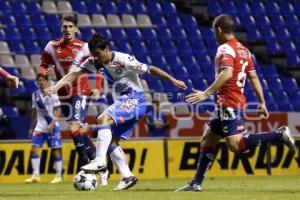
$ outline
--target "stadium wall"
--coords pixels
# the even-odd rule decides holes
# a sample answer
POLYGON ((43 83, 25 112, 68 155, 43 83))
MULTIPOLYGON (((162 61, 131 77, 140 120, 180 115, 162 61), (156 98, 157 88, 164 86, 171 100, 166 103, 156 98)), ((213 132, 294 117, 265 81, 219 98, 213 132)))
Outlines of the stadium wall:
MULTIPOLYGON (((197 164, 199 148, 199 140, 193 139, 182 139, 174 140, 138 140, 121 142, 127 156, 129 165, 135 175, 140 179, 182 178, 188 178, 193 176, 197 164)), ((271 165, 271 175, 291 175, 300 174, 300 138, 296 141, 297 151, 295 155, 290 154, 287 148, 281 144, 273 142, 270 146, 270 154, 269 161, 266 153, 269 146, 264 145, 240 155, 231 153, 224 142, 220 142, 217 148, 216 159, 211 169, 208 173, 209 177, 218 176, 235 176, 258 175, 263 176, 267 175, 267 167, 271 165)), ((0 146, 0 183, 22 183, 32 172, 30 160, 30 149, 31 147, 29 143, 13 143, 7 144, 2 143, 0 146)), ((64 180, 71 181, 78 170, 77 161, 77 155, 70 140, 69 141, 63 144, 62 154, 63 158, 64 180)), ((41 150, 41 176, 43 182, 49 182, 55 174, 55 170, 53 167, 53 160, 51 157, 51 151, 48 147, 41 150)), ((120 178, 115 166, 111 166, 111 179, 117 180, 120 178)))

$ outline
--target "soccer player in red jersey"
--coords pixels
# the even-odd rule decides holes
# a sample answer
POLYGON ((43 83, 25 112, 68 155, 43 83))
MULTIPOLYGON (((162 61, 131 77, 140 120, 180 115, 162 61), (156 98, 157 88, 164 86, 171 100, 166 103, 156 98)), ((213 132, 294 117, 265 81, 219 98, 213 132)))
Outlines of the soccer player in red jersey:
POLYGON ((187 185, 175 191, 202 191, 201 186, 207 169, 211 166, 214 159, 214 148, 221 138, 224 138, 227 143, 230 150, 236 153, 239 153, 254 147, 262 143, 273 141, 280 141, 289 147, 292 152, 295 152, 295 142, 288 127, 281 127, 274 131, 262 133, 249 134, 245 128, 243 117, 243 110, 246 100, 243 91, 247 75, 257 96, 259 105, 258 108, 258 114, 264 118, 268 118, 269 114, 265 104, 265 101, 261 85, 256 73, 250 51, 237 40, 234 35, 234 22, 231 16, 223 14, 216 17, 213 23, 213 30, 217 41, 219 45, 215 59, 215 63, 216 80, 204 91, 200 91, 194 90, 194 92, 186 97, 186 101, 192 104, 206 100, 211 95, 217 92, 217 106, 209 123, 205 132, 204 132, 200 146, 200 153, 196 173, 192 181, 187 185))
POLYGON ((0 77, 4 78, 5 81, 8 86, 12 88, 17 88, 19 83, 19 81, 18 77, 11 75, 6 71, 2 68, 0 66, 0 77))
MULTIPOLYGON (((99 98, 102 81, 102 76, 96 76, 96 84, 98 89, 91 90, 88 81, 88 75, 84 75, 73 82, 67 87, 62 88, 57 92, 62 103, 62 110, 64 115, 68 118, 69 126, 72 138, 80 159, 80 165, 84 165, 86 164, 95 157, 95 147, 87 134, 82 133, 81 129, 84 124, 84 120, 88 111, 89 97, 99 98)), ((44 50, 41 56, 41 64, 39 69, 39 73, 46 74, 50 77, 54 75, 58 81, 59 80, 68 73, 72 66, 80 65, 90 54, 87 43, 75 38, 75 35, 78 30, 77 27, 77 17, 69 15, 62 18, 61 29, 63 35, 61 39, 53 40, 49 41, 44 50)))

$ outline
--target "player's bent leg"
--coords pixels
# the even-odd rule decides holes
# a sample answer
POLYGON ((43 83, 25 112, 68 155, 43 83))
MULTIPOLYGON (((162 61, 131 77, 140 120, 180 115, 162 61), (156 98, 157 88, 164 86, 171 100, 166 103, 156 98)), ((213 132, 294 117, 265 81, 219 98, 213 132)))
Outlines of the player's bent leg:
POLYGON ((59 183, 63 181, 62 170, 62 160, 60 148, 57 148, 53 150, 54 162, 55 167, 56 171, 56 174, 52 181, 49 183, 59 183))
POLYGON ((86 149, 85 147, 85 151, 89 159, 90 160, 94 160, 96 156, 96 148, 92 141, 91 141, 90 137, 87 132, 88 130, 86 126, 87 125, 83 125, 82 127, 81 125, 80 131, 83 138, 86 149))
POLYGON ((285 126, 283 126, 274 131, 262 133, 257 133, 251 134, 247 133, 247 132, 242 134, 236 135, 226 138, 226 140, 229 145, 230 150, 234 152, 243 152, 247 150, 257 146, 257 145, 262 144, 268 142, 277 141, 281 141, 290 148, 290 150, 294 153, 296 149, 295 147, 295 143, 294 139, 291 134, 289 128, 285 126))
POLYGON ((202 140, 200 144, 200 151, 199 158, 197 166, 196 173, 192 181, 188 184, 174 191, 177 191, 175 192, 186 191, 202 191, 202 190, 201 186, 207 171, 211 166, 213 162, 214 158, 214 149, 216 145, 219 141, 220 137, 213 133, 209 127, 205 132, 203 136, 202 140))
POLYGON ((97 121, 99 126, 97 127, 98 131, 96 147, 96 158, 90 163, 82 167, 81 169, 85 171, 96 172, 104 171, 107 169, 106 162, 106 156, 108 148, 112 139, 112 135, 110 126, 114 124, 114 121, 110 115, 104 112, 98 117, 97 121))
POLYGON ((39 149, 39 147, 35 145, 32 146, 31 155, 31 162, 33 170, 33 173, 31 177, 26 179, 25 182, 28 183, 36 183, 41 182, 40 175, 40 170, 39 172, 40 164, 40 158, 38 153, 39 149))

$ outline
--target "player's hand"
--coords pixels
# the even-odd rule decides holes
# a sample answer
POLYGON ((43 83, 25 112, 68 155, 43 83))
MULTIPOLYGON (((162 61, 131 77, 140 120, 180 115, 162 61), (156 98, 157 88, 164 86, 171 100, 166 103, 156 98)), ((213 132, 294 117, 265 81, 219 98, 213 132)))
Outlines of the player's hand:
POLYGON ((267 109, 265 104, 264 103, 260 103, 257 108, 257 110, 258 114, 261 119, 267 119, 269 117, 269 113, 267 109))
POLYGON ((28 134, 28 138, 32 138, 33 133, 33 129, 30 129, 28 134))
POLYGON ((52 67, 51 67, 47 68, 46 76, 47 75, 49 77, 56 77, 54 68, 52 67))
POLYGON ((186 90, 187 88, 186 84, 182 81, 176 79, 171 82, 178 88, 181 89, 186 90))
POLYGON ((194 93, 192 93, 186 96, 186 102, 190 103, 195 104, 202 101, 206 100, 208 97, 208 96, 204 91, 200 91, 198 90, 192 89, 194 93))
POLYGON ((91 97, 92 99, 96 100, 100 98, 100 90, 96 89, 94 89, 90 92, 92 92, 91 97))
POLYGON ((7 85, 11 88, 18 88, 19 82, 19 78, 15 76, 12 75, 8 75, 10 76, 7 76, 5 80, 7 85))

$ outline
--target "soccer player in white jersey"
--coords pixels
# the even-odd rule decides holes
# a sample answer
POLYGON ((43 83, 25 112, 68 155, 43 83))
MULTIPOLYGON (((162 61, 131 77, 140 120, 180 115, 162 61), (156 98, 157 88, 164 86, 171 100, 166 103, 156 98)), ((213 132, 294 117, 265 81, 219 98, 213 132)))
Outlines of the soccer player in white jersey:
POLYGON ((106 169, 106 154, 108 153, 122 175, 122 179, 118 185, 114 190, 122 190, 127 189, 136 184, 137 178, 131 172, 129 168, 123 151, 118 143, 120 139, 127 139, 133 127, 139 119, 144 115, 146 108, 146 102, 142 86, 140 81, 139 74, 149 73, 161 79, 170 80, 176 87, 185 90, 187 87, 184 82, 178 80, 155 66, 151 66, 140 62, 128 54, 109 50, 109 42, 102 34, 94 34, 88 43, 92 56, 85 61, 80 67, 75 68, 55 85, 47 89, 48 93, 53 93, 66 84, 89 71, 95 72, 100 70, 111 86, 112 93, 116 97, 115 102, 104 111, 97 119, 98 127, 98 132, 96 148, 96 159, 92 162, 82 167, 82 170, 96 172, 106 169))
POLYGON ((41 148, 46 139, 48 144, 53 151, 54 161, 56 171, 56 175, 50 183, 58 183, 62 181, 62 159, 60 151, 62 146, 62 142, 59 125, 57 121, 61 115, 60 102, 58 98, 57 94, 46 94, 45 90, 48 86, 48 78, 40 74, 37 77, 37 83, 40 89, 36 91, 32 94, 32 104, 31 123, 29 133, 29 135, 32 139, 31 162, 33 170, 33 176, 25 180, 26 183, 32 183, 41 182, 39 168, 40 170, 40 165, 39 148, 41 148))

